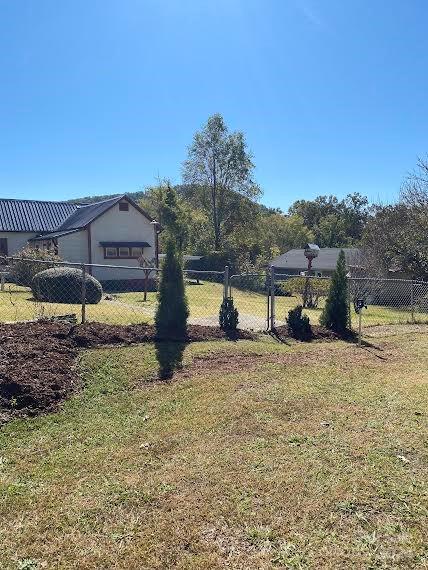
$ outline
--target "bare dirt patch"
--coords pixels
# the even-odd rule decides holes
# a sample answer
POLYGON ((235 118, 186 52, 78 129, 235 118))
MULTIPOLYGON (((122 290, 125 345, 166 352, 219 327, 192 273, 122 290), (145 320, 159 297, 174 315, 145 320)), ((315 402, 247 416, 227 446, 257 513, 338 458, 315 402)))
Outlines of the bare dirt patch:
POLYGON ((69 327, 57 324, 31 325, 0 325, 0 422, 9 416, 24 410, 29 414, 33 414, 40 410, 51 410, 71 392, 75 389, 78 380, 74 370, 74 362, 78 350, 67 336, 69 327))
POLYGON ((388 346, 381 350, 377 347, 366 347, 362 349, 353 344, 343 344, 340 348, 336 345, 323 346, 323 350, 296 351, 279 353, 275 352, 269 353, 256 353, 240 354, 235 352, 230 354, 217 352, 194 356, 191 363, 175 373, 174 379, 196 377, 200 375, 214 374, 221 372, 221 374, 245 373, 270 364, 282 366, 298 366, 307 367, 317 365, 322 365, 326 366, 333 365, 340 371, 346 371, 357 366, 367 365, 382 366, 382 362, 394 360, 402 361, 402 356, 397 354, 395 349, 390 351, 388 346))
MULTIPOLYGON (((32 415, 54 410, 80 386, 80 380, 74 365, 79 349, 115 345, 125 345, 166 340, 175 340, 188 343, 200 341, 223 340, 230 338, 220 328, 189 324, 187 337, 183 339, 157 339, 154 325, 138 324, 125 326, 96 323, 73 325, 62 322, 34 322, 0 325, 0 424, 15 416, 32 415)), ((333 346, 329 349, 327 344, 322 351, 295 351, 287 353, 268 353, 230 354, 217 352, 195 357, 191 364, 176 372, 176 378, 193 376, 212 372, 231 373, 252 370, 265 364, 294 365, 337 361, 337 352, 333 346)), ((387 350, 377 354, 375 347, 358 352, 355 346, 348 344, 341 347, 341 360, 344 368, 369 360, 378 363, 393 356, 387 350)), ((339 338, 336 334, 321 327, 314 327, 316 332, 315 339, 333 341, 339 338)), ((238 330, 234 339, 254 339, 254 335, 248 331, 238 330)), ((279 340, 289 339, 287 327, 280 327, 275 331, 279 340)))
MULTIPOLYGON (((154 325, 132 325, 126 326, 91 323, 74 326, 66 323, 48 322, 7 324, 0 325, 0 424, 16 415, 33 415, 54 409, 79 386, 79 378, 75 370, 75 361, 79 348, 91 348, 105 345, 130 344, 157 341, 154 325)), ((189 325, 186 339, 167 339, 188 342, 222 339, 229 338, 220 328, 189 325)), ((234 339, 252 339, 253 335, 246 331, 238 331, 234 339)))

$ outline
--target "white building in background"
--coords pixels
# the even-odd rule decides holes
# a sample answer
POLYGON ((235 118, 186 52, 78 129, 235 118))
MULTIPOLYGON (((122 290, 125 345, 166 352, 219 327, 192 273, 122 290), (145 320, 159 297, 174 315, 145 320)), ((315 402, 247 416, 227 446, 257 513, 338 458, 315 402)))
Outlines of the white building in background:
MULTIPOLYGON (((12 256, 27 245, 56 252, 62 260, 77 263, 139 267, 141 257, 152 260, 158 265, 158 236, 159 226, 140 206, 125 194, 114 198, 91 204, 76 204, 64 202, 5 199, 0 199, 0 256, 12 256)), ((94 267, 91 274, 101 281, 130 280, 144 279, 140 270, 94 267)))

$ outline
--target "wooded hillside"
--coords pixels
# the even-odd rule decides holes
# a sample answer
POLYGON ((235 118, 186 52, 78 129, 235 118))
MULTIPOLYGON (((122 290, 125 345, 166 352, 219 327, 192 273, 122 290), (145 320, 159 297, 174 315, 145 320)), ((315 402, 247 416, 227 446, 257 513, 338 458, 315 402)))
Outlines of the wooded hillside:
MULTIPOLYGON (((370 256, 376 266, 383 269, 394 267, 423 278, 428 277, 428 255, 426 251, 426 236, 428 232, 428 161, 420 160, 416 171, 405 179, 399 203, 386 206, 370 205, 368 199, 360 193, 349 194, 342 200, 333 195, 317 197, 311 200, 301 199, 294 202, 286 213, 277 208, 268 208, 259 201, 263 191, 254 180, 255 163, 242 132, 230 132, 221 115, 212 115, 202 129, 195 134, 182 168, 183 183, 171 188, 167 180, 128 195, 164 226, 174 219, 174 231, 185 253, 208 255, 220 265, 228 262, 236 271, 257 270, 275 256, 290 249, 303 247, 307 242, 315 242, 321 247, 342 247, 359 246, 370 251, 370 256)), ((113 197, 110 195, 81 197, 72 201, 89 203, 113 197)))

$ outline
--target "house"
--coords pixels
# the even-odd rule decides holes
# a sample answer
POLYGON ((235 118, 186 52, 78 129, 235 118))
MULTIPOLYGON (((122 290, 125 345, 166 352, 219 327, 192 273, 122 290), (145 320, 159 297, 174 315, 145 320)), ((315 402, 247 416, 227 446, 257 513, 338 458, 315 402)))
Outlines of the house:
MULTIPOLYGON (((35 248, 54 250, 61 259, 69 262, 132 267, 138 267, 141 256, 158 264, 158 224, 131 199, 125 195, 95 203, 87 204, 76 204, 65 202, 7 199, 0 199, 0 255, 12 256, 28 244, 35 248)), ((137 269, 122 270, 110 267, 93 267, 91 272, 99 281, 132 280, 142 280, 142 271, 137 269)))
MULTIPOLYGON (((358 248, 319 248, 317 251, 318 255, 312 260, 312 266, 311 270, 312 274, 319 276, 330 276, 335 269, 340 251, 343 249, 348 268, 352 265, 358 254, 358 248)), ((276 274, 298 275, 308 270, 308 260, 305 255, 305 249, 293 249, 283 254, 278 256, 271 260, 270 265, 274 267, 276 274)))

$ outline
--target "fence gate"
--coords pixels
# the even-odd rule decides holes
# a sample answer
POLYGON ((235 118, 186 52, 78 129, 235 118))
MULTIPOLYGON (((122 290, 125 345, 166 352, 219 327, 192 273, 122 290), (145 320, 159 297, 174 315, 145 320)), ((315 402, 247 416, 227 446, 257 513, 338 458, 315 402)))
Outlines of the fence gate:
POLYGON ((268 273, 243 273, 231 275, 228 280, 228 284, 225 287, 226 296, 233 296, 234 306, 238 309, 239 315, 239 328, 257 331, 269 330, 270 282, 270 278, 268 273))

